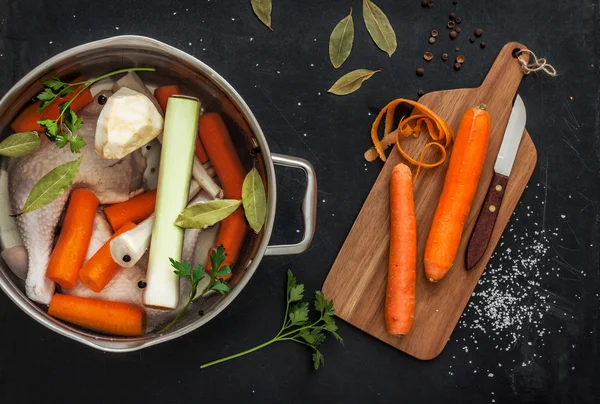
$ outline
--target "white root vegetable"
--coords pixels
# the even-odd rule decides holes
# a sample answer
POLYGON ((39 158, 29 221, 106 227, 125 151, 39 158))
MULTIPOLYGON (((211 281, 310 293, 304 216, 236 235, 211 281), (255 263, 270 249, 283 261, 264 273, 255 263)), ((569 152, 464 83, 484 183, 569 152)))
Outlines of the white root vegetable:
POLYGON ((6 160, 4 160, 0 169, 0 227, 3 231, 0 231, 0 239, 1 255, 7 265, 15 275, 21 279, 25 279, 28 271, 28 254, 18 231, 14 218, 10 216, 10 204, 8 188, 8 172, 6 169, 6 160))
POLYGON ((141 147, 155 138, 161 133, 163 126, 163 117, 149 98, 144 94, 123 86, 108 99, 98 118, 95 136, 95 150, 104 159, 120 159, 141 147))
POLYGON ((192 174, 194 178, 200 185, 204 189, 214 198, 223 198, 223 191, 216 183, 205 167, 204 167, 196 157, 194 157, 192 174))
POLYGON ((148 190, 152 190, 156 189, 158 182, 158 176, 160 164, 161 143, 156 139, 154 139, 146 145, 141 148, 141 153, 145 160, 146 166, 143 175, 144 180, 146 184, 148 190))
POLYGON ((180 261, 182 251, 184 230, 174 224, 177 217, 187 204, 188 198, 188 190, 192 169, 200 105, 198 100, 187 97, 174 96, 169 98, 163 133, 162 148, 156 202, 155 217, 150 247, 150 253, 147 274, 147 286, 143 295, 143 302, 146 306, 173 310, 178 307, 179 297, 179 278, 173 271, 169 259, 180 261))
POLYGON ((136 72, 130 72, 115 82, 112 87, 112 91, 116 93, 120 88, 125 87, 133 90, 143 94, 150 99, 157 109, 162 116, 164 116, 164 112, 157 101, 152 92, 144 83, 136 72))
MULTIPOLYGON (((113 260, 121 266, 125 268, 130 268, 136 265, 143 256, 150 246, 152 231, 154 225, 155 215, 153 214, 140 223, 134 228, 114 238, 110 243, 110 250, 113 260), (123 260, 126 256, 127 261, 123 260)), ((200 190, 199 184, 195 181, 191 180, 188 194, 190 199, 194 198, 200 190)))

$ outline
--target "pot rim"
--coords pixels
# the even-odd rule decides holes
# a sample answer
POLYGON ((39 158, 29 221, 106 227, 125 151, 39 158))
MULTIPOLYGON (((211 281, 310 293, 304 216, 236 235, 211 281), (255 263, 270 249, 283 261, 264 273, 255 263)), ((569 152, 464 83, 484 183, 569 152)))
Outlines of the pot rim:
POLYGON ((59 53, 34 68, 9 89, 0 100, 0 110, 9 107, 11 99, 18 97, 22 91, 51 71, 55 65, 66 63, 83 52, 100 47, 119 45, 123 46, 134 45, 164 52, 188 63, 205 76, 223 92, 238 109, 250 128, 257 142, 264 160, 267 175, 268 205, 267 217, 263 229, 263 236, 255 255, 247 267, 243 276, 231 291, 219 300, 213 308, 201 318, 188 325, 168 334, 156 336, 148 335, 137 338, 121 338, 117 339, 107 336, 102 336, 82 331, 51 317, 26 296, 0 267, 0 289, 22 310, 39 323, 63 336, 100 350, 110 352, 131 352, 172 340, 195 330, 210 321, 228 306, 239 294, 254 274, 265 253, 271 236, 274 224, 276 203, 276 184, 274 166, 270 150, 263 132, 254 115, 239 93, 220 75, 205 63, 183 51, 152 38, 136 35, 121 35, 82 44, 59 53))

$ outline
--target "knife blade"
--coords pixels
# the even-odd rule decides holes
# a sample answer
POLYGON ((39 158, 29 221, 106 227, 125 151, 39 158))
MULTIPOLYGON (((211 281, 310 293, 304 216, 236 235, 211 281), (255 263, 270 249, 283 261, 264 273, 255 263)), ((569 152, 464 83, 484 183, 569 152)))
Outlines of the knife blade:
POLYGON ((526 118, 526 110, 521 97, 517 94, 494 167, 494 173, 482 207, 467 247, 466 258, 466 269, 470 270, 480 261, 486 250, 493 230, 510 175, 525 128, 526 118))

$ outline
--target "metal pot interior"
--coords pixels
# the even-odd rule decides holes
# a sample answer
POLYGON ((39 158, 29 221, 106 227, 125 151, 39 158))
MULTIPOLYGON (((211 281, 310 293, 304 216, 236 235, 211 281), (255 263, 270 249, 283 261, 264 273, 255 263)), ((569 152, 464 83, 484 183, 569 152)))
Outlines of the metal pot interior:
POLYGON ((177 84, 186 95, 195 96, 201 101, 204 111, 220 113, 225 120, 244 166, 248 171, 255 165, 260 172, 267 189, 268 207, 267 221, 261 234, 249 231, 240 257, 234 269, 233 290, 224 297, 213 295, 195 304, 178 323, 167 334, 159 336, 151 333, 139 338, 131 338, 107 336, 64 323, 47 315, 45 306, 38 305, 26 298, 24 290, 24 282, 14 276, 2 260, 0 264, 0 285, 14 302, 40 323, 68 337, 103 350, 119 352, 135 350, 180 336, 204 324, 231 302, 249 280, 265 250, 273 226, 275 195, 274 189, 275 181, 273 166, 266 141, 255 119, 244 102, 228 83, 200 61, 180 51, 156 41, 142 37, 128 36, 113 38, 92 43, 69 50, 53 58, 31 72, 12 88, 0 102, 0 140, 12 133, 8 126, 18 113, 42 88, 40 80, 55 74, 62 78, 93 77, 117 69, 131 67, 155 67, 157 72, 141 72, 140 76, 146 84, 155 85, 177 84))

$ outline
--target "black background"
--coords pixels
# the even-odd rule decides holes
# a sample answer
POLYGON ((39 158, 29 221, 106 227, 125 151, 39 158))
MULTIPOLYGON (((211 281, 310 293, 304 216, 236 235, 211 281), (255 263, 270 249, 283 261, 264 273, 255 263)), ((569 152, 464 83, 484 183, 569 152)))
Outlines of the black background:
MULTIPOLYGON (((45 402, 84 403, 311 402, 465 402, 538 402, 591 403, 598 394, 598 220, 599 50, 598 1, 503 0, 497 1, 437 0, 432 8, 422 9, 419 0, 378 0, 397 32, 398 49, 392 58, 375 48, 361 19, 361 1, 274 0, 272 33, 254 17, 248 0, 142 1, 0 0, 0 94, 43 60, 75 45, 115 35, 134 34, 150 36, 184 50, 210 65, 238 89, 257 117, 273 151, 306 158, 314 164, 319 177, 319 212, 317 233, 310 250, 299 256, 265 258, 248 286, 224 312, 206 326, 178 340, 135 353, 118 355, 99 352, 57 335, 30 319, 0 293, 0 404, 45 402), (519 91, 528 109, 528 129, 538 149, 538 166, 509 226, 516 235, 541 227, 558 235, 550 237, 547 265, 563 269, 564 275, 539 278, 540 288, 553 295, 556 303, 542 321, 545 329, 554 331, 540 340, 529 328, 514 330, 519 338, 507 352, 495 348, 495 341, 483 336, 466 352, 463 341, 473 341, 471 325, 479 316, 468 310, 441 356, 430 362, 417 361, 345 324, 339 324, 345 347, 329 340, 322 346, 327 366, 316 372, 311 369, 310 354, 304 347, 283 343, 201 372, 199 364, 247 348, 269 338, 277 331, 283 314, 285 269, 291 268, 309 291, 320 288, 382 164, 363 165, 362 152, 370 146, 368 132, 375 113, 394 97, 417 98, 417 91, 477 86, 482 80, 504 42, 519 40, 555 66, 560 76, 526 76, 519 91), (352 55, 338 71, 329 64, 327 49, 330 31, 354 7, 356 34, 352 55), (354 94, 342 98, 325 92, 340 75, 355 68, 383 69, 354 94), (438 58, 441 51, 448 51, 452 60, 456 45, 468 59, 459 73, 438 58), (444 27, 452 10, 463 18, 462 33, 452 44, 444 27), (485 50, 468 40, 475 27, 484 29, 485 50), (442 32, 434 47, 426 43, 432 28, 442 32), (437 55, 428 65, 421 59, 427 49, 437 55), (423 78, 416 77, 415 68, 424 64, 427 72, 423 78), (560 316, 563 309, 573 315, 560 316)), ((302 178, 291 170, 278 170, 279 201, 273 241, 292 241, 298 238, 302 178)), ((497 252, 505 259, 524 242, 507 236, 497 252)), ((489 266, 501 264, 497 254, 489 266)))

